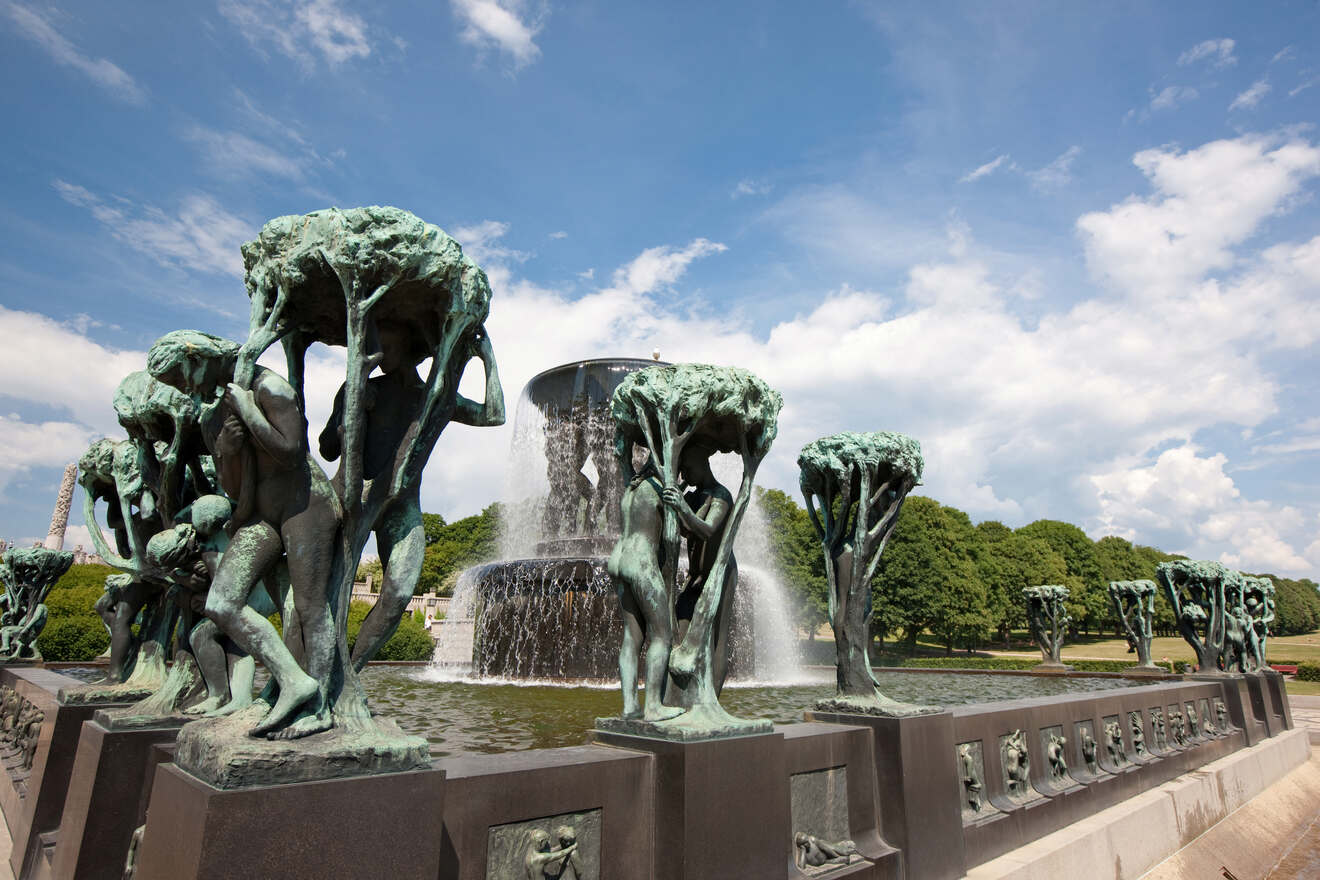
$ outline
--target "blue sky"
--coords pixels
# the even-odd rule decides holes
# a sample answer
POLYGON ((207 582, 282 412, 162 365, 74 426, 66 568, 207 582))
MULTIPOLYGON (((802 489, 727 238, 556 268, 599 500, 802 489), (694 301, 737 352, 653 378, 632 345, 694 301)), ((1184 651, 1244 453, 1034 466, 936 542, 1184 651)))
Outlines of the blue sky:
MULTIPOLYGON (((527 0, 457 0, 415 5, 324 0, 231 0, 183 5, 166 17, 157 4, 0 1, 0 60, 7 125, 0 133, 0 333, 0 536, 42 536, 61 469, 95 437, 117 432, 109 395, 157 336, 185 325, 241 338, 246 318, 237 247, 271 217, 334 205, 395 204, 447 229, 488 269, 495 291, 490 328, 510 399, 537 370, 581 357, 649 354, 750 367, 786 395, 780 437, 759 481, 792 491, 796 451, 811 438, 842 430, 904 430, 924 444, 929 495, 1016 526, 1043 516, 1249 569, 1320 574, 1320 357, 1320 131, 1320 13, 1315 4, 538 3, 527 0)), ((424 505, 452 517, 473 512, 503 492, 509 431, 451 427, 426 474, 424 505)), ((342 373, 335 353, 312 362, 310 421, 323 420, 342 373)))

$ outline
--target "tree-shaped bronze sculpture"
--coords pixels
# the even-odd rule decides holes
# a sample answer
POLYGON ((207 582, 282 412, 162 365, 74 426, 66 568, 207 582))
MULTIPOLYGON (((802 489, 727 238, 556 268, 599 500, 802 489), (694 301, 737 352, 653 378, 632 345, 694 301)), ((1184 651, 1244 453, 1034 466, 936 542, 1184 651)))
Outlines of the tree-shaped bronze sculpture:
POLYGON ((601 729, 691 739, 767 730, 770 722, 735 719, 718 702, 727 664, 728 637, 737 572, 732 545, 750 499, 755 472, 774 440, 782 397, 751 373, 743 369, 694 364, 648 367, 628 375, 614 392, 610 409, 616 425, 616 447, 627 485, 623 504, 624 530, 609 567, 618 585, 625 619, 625 640, 620 657, 625 696, 624 718, 597 720, 601 729), (739 455, 744 470, 736 496, 716 482, 708 464, 711 454, 728 451, 739 455), (647 638, 647 720, 635 720, 636 652, 647 638), (686 536, 689 565, 684 583, 678 583, 680 541, 686 536), (652 706, 657 681, 663 686, 665 706, 683 710, 679 716, 652 706), (645 448, 650 457, 640 474, 633 469, 633 447, 645 448))
POLYGON ((4 565, 6 605, 0 617, 0 663, 41 661, 41 656, 35 644, 48 619, 48 611, 44 601, 50 590, 71 565, 73 560, 73 552, 36 547, 7 550, 4 555, 4 565))
POLYGON ((836 643, 837 696, 817 703, 820 710, 895 715, 920 714, 938 709, 901 703, 882 694, 872 671, 868 651, 872 610, 871 581, 885 546, 896 525, 904 500, 921 479, 923 463, 919 442, 905 435, 889 432, 858 433, 844 432, 812 441, 799 454, 800 484, 810 519, 821 543, 828 586, 828 612, 836 643))
POLYGON ((1032 634, 1043 654, 1043 661, 1038 668, 1043 670, 1064 671, 1071 669, 1061 662, 1061 651, 1071 619, 1065 608, 1065 602, 1069 596, 1068 588, 1060 585, 1041 585, 1023 588, 1022 592, 1027 604, 1027 615, 1032 634))
POLYGON ((1228 632, 1227 611, 1227 593, 1229 585, 1238 575, 1217 562, 1178 560, 1158 564, 1155 575, 1170 602, 1180 633, 1197 654, 1197 671, 1204 673, 1221 672, 1228 632))
POLYGON ((1129 645, 1129 651, 1137 654, 1138 661, 1133 671, 1158 671, 1163 668, 1152 663, 1150 649, 1153 631, 1154 604, 1157 586, 1151 580, 1110 581, 1108 591, 1129 645))

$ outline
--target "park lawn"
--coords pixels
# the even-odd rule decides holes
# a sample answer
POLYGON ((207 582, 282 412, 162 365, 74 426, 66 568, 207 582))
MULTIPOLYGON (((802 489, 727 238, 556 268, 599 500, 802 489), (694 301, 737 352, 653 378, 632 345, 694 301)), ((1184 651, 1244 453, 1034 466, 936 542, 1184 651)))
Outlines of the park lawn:
POLYGON ((1302 681, 1293 678, 1286 681, 1286 690, 1289 695, 1315 695, 1320 696, 1320 682, 1302 681))

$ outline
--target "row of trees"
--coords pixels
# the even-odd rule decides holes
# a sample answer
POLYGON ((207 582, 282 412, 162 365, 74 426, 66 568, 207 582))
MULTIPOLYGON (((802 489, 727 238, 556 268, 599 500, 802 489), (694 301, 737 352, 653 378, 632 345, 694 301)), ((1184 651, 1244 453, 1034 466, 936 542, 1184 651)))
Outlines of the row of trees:
MULTIPOLYGON (((493 559, 498 552, 501 521, 501 504, 497 502, 488 506, 478 514, 447 523, 441 514, 422 513, 426 542, 426 547, 422 569, 415 590, 415 594, 435 592, 451 596, 459 574, 467 567, 493 559)), ((382 574, 381 564, 378 559, 372 559, 359 566, 357 581, 365 581, 369 574, 378 589, 382 574)))
MULTIPOLYGON (((910 495, 872 581, 874 633, 882 639, 900 639, 911 653, 921 632, 930 631, 950 652, 954 647, 972 649, 996 642, 1008 646, 1010 632, 1027 627, 1021 588, 1041 584, 1063 584, 1071 591, 1067 608, 1074 630, 1083 634, 1118 633, 1118 621, 1106 589, 1112 580, 1153 579, 1157 564, 1180 557, 1109 535, 1094 542, 1076 525, 1054 520, 1039 520, 1015 530, 993 519, 974 524, 965 512, 926 497, 910 495)), ((811 628, 826 621, 827 596, 821 549, 805 510, 784 492, 772 489, 759 491, 760 504, 769 521, 770 541, 802 622, 811 628)), ((1315 582, 1268 575, 1276 585, 1278 607, 1273 632, 1284 636, 1320 629, 1320 593, 1315 582)), ((1157 599, 1154 625, 1158 635, 1174 635, 1175 623, 1170 606, 1161 594, 1157 599)))

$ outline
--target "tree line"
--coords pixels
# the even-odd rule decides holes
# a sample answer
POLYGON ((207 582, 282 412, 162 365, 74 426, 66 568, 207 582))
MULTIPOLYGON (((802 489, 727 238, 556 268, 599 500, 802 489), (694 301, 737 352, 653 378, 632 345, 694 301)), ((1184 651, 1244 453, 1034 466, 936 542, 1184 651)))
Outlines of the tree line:
MULTIPOLYGON (((1077 525, 1055 520, 1039 520, 1015 530, 993 519, 974 524, 965 512, 923 496, 909 496, 871 583, 873 602, 872 629, 876 637, 898 641, 910 654, 922 632, 931 632, 948 650, 1009 644, 1010 634, 1027 626, 1022 587, 1058 583, 1071 591, 1067 606, 1074 632, 1119 635, 1119 621, 1108 594, 1109 581, 1154 579, 1157 564, 1182 557, 1110 535, 1093 541, 1077 525)), ((765 489, 757 494, 769 522, 770 543, 801 621, 812 628, 826 621, 827 597, 822 551, 805 509, 781 490, 765 489)), ((1320 629, 1320 593, 1314 580, 1270 576, 1277 589, 1277 616, 1271 631, 1277 635, 1301 634, 1320 629)), ((1159 635, 1176 635, 1176 624, 1167 599, 1157 593, 1154 627, 1159 635)))

